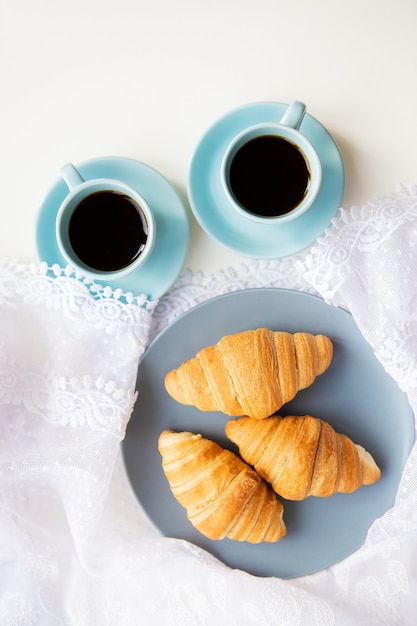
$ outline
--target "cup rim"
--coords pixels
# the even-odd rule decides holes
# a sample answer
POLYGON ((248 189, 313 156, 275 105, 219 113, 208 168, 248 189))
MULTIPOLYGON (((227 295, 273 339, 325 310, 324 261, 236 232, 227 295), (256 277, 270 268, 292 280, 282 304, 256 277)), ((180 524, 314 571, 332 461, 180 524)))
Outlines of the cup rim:
POLYGON ((95 178, 86 180, 70 190, 62 202, 57 212, 55 230, 58 247, 62 255, 67 263, 85 276, 93 279, 106 280, 117 280, 135 271, 145 263, 154 248, 156 233, 156 227, 154 215, 147 201, 137 190, 120 180, 109 178, 95 178), (87 189, 91 189, 91 193, 104 190, 119 191, 132 198, 144 214, 148 227, 147 240, 144 249, 132 263, 125 267, 115 270, 101 270, 93 268, 79 259, 71 247, 69 239, 62 236, 62 229, 68 227, 70 216, 65 220, 66 213, 79 194, 87 189))
POLYGON ((222 157, 220 173, 223 190, 229 202, 240 215, 250 220, 265 224, 277 224, 291 221, 304 214, 314 203, 321 187, 322 179, 322 166, 316 150, 310 140, 299 130, 278 122, 261 122, 247 127, 234 136, 229 143, 222 157), (252 213, 243 207, 236 199, 230 188, 228 177, 228 169, 231 161, 235 154, 245 143, 258 136, 272 135, 270 134, 282 137, 295 144, 302 153, 306 160, 310 169, 314 169, 314 173, 311 177, 312 184, 300 204, 286 214, 274 216, 263 216, 252 213))

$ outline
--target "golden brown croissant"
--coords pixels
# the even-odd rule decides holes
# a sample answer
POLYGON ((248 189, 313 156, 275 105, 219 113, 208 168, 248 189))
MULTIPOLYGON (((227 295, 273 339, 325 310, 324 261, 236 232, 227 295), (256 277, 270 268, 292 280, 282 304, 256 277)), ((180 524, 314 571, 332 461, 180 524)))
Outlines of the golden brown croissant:
POLYGON ((166 429, 160 435, 158 445, 162 458, 162 466, 173 494, 180 504, 186 508, 188 518, 195 528, 208 537, 215 540, 226 538, 253 543, 268 542, 276 542, 286 534, 286 529, 283 519, 283 507, 272 490, 257 473, 232 452, 224 449, 215 442, 189 432, 175 432, 166 429))
POLYGON ((329 367, 333 354, 333 346, 329 337, 301 332, 293 334, 260 328, 225 336, 215 345, 204 348, 193 358, 186 361, 176 369, 168 372, 165 378, 165 387, 169 394, 177 401, 183 404, 192 405, 203 411, 221 411, 231 416, 246 415, 259 419, 270 416, 296 395, 297 391, 305 388, 312 384, 316 377, 329 367))
POLYGON ((307 415, 282 417, 275 416, 259 421, 245 416, 236 420, 230 420, 226 425, 226 436, 238 446, 241 457, 255 469, 273 488, 282 497, 291 500, 301 500, 311 495, 323 497, 328 497, 337 492, 350 493, 365 485, 373 484, 380 478, 381 472, 370 453, 360 446, 354 443, 346 436, 338 433, 327 423, 317 418, 307 415))

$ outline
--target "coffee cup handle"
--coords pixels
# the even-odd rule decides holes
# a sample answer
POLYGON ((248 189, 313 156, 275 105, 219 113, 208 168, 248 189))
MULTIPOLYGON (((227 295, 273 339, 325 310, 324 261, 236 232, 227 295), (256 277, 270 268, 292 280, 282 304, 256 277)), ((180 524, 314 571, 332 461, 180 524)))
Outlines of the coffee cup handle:
POLYGON ((288 126, 297 130, 300 126, 305 114, 306 108, 305 104, 299 101, 294 101, 289 105, 279 123, 283 125, 288 126))
POLYGON ((68 187, 70 191, 77 187, 85 182, 76 168, 71 163, 67 163, 60 170, 62 178, 68 187))

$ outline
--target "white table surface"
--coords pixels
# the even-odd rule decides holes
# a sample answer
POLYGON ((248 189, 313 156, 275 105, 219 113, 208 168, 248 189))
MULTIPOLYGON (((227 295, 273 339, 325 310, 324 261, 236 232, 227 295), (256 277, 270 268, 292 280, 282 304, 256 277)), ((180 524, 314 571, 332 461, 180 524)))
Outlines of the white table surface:
MULTIPOLYGON (((112 155, 131 157, 151 165, 169 179, 187 203, 186 186, 190 155, 210 125, 232 108, 254 101, 305 101, 309 112, 328 128, 341 150, 347 172, 343 207, 361 206, 374 197, 417 182, 417 37, 417 3, 413 0, 286 0, 212 0, 205 2, 197 0, 73 0, 69 4, 50 0, 3 0, 0 5, 0 180, 1 186, 0 255, 30 262, 37 259, 34 237, 37 209, 65 161, 78 162, 99 156, 112 155)), ((190 212, 191 242, 186 267, 211 272, 242 260, 213 241, 200 229, 190 212)))

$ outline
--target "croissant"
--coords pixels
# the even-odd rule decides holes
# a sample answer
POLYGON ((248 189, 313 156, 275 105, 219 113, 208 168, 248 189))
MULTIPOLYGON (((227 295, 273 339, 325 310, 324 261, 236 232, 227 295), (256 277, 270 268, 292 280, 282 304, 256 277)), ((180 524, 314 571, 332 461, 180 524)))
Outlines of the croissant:
POLYGON ((337 433, 328 423, 309 415, 303 416, 275 416, 259 421, 245 416, 238 419, 228 421, 225 429, 227 437, 238 446, 241 457, 255 469, 272 487, 283 498, 291 500, 302 500, 309 496, 328 497, 337 492, 348 493, 355 491, 363 485, 370 485, 379 480, 381 472, 370 453, 361 446, 353 443, 347 436, 337 433))
POLYGON ((220 411, 231 416, 246 415, 259 419, 270 416, 296 395, 297 391, 310 386, 318 375, 322 373, 329 367, 333 354, 333 346, 329 337, 301 332, 293 334, 261 328, 225 336, 215 345, 204 348, 193 358, 184 362, 176 369, 169 371, 165 378, 165 389, 177 401, 186 405, 192 405, 203 411, 220 411))
POLYGON ((189 432, 176 432, 167 429, 161 433, 158 442, 158 447, 162 457, 162 467, 174 496, 187 511, 187 517, 194 527, 210 539, 216 540, 226 538, 253 543, 268 542, 276 542, 286 534, 286 527, 283 518, 283 507, 272 490, 253 469, 232 452, 223 448, 215 442, 189 432))

